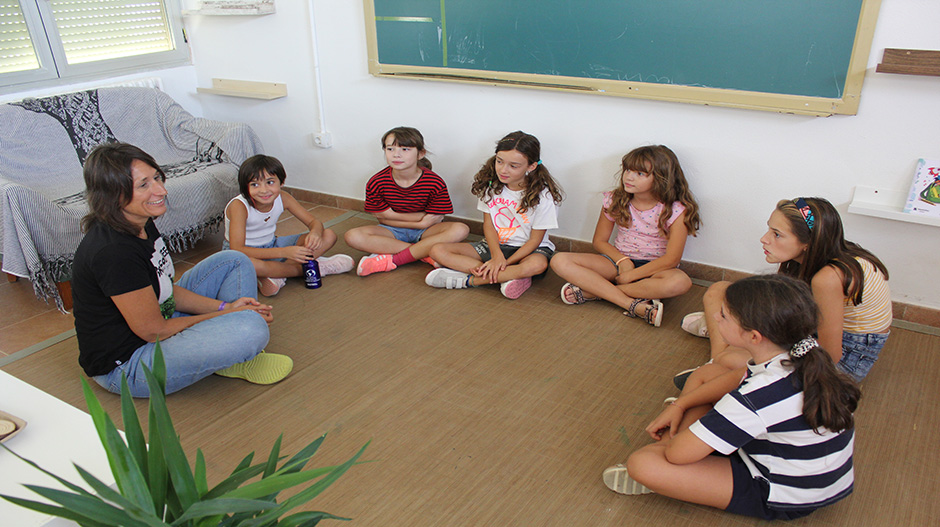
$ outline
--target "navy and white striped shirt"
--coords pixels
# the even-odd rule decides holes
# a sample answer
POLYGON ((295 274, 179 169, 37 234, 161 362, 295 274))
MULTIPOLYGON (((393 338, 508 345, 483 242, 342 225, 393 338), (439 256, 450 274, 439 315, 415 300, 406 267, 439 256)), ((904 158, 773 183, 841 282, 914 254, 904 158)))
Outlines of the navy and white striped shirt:
POLYGON ((815 432, 802 416, 803 392, 789 377, 793 372, 792 367, 781 364, 789 356, 784 353, 762 364, 748 366, 748 373, 739 387, 719 400, 711 411, 691 426, 690 430, 700 439, 720 453, 728 455, 736 450, 755 478, 762 478, 769 483, 768 507, 776 509, 808 509, 830 504, 852 493, 854 479, 853 462, 854 429, 837 433, 824 429, 815 432))

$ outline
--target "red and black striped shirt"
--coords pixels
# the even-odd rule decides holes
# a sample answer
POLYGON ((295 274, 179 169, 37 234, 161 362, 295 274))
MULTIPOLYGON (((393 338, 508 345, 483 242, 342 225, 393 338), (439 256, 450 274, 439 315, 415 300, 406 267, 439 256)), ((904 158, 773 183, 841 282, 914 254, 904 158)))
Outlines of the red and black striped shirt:
POLYGON ((421 212, 434 215, 444 215, 453 213, 453 206, 445 183, 440 176, 428 169, 422 169, 422 174, 414 184, 406 188, 400 186, 393 180, 391 167, 387 167, 370 178, 366 186, 365 212, 373 213, 380 212, 390 208, 396 213, 412 213, 421 212))

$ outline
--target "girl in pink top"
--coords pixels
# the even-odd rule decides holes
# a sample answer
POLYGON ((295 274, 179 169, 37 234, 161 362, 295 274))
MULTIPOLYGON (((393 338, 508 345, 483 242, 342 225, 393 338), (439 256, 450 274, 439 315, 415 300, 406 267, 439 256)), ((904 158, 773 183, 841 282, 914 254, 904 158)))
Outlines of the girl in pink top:
POLYGON ((618 188, 606 193, 593 238, 593 247, 600 254, 578 253, 559 253, 552 259, 551 267, 560 276, 569 281, 561 288, 561 300, 567 304, 580 304, 601 298, 622 307, 626 316, 645 319, 649 324, 659 327, 664 310, 659 299, 678 296, 690 290, 692 280, 678 268, 688 235, 696 235, 700 223, 698 208, 675 154, 664 145, 638 147, 622 158, 618 188), (615 227, 618 232, 614 244, 609 241, 615 227))

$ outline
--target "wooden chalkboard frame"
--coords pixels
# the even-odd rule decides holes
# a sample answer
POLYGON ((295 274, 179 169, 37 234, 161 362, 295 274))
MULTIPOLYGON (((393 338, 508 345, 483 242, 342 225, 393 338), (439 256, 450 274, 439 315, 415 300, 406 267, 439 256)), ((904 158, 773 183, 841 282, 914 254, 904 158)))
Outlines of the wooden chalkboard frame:
POLYGON ((829 116, 835 114, 856 115, 881 0, 863 0, 842 98, 829 98, 703 87, 616 80, 439 67, 411 66, 379 63, 379 55, 374 0, 363 0, 367 41, 369 74, 380 77, 463 82, 588 93, 737 108, 816 116, 829 116))

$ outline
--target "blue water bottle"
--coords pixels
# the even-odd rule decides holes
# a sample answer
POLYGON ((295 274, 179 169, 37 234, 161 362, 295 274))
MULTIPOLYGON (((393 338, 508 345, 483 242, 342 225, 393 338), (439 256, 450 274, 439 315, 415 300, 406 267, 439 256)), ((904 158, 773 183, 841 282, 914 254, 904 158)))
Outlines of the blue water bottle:
POLYGON ((319 265, 316 259, 312 259, 305 262, 303 266, 304 267, 305 281, 305 287, 309 289, 315 289, 321 287, 322 283, 319 265))

